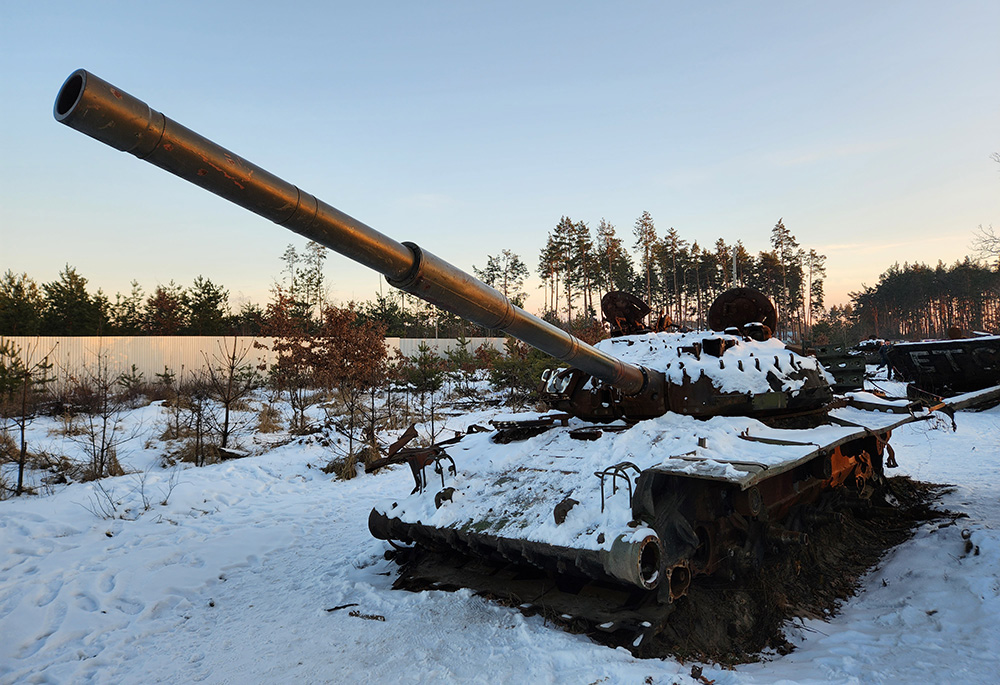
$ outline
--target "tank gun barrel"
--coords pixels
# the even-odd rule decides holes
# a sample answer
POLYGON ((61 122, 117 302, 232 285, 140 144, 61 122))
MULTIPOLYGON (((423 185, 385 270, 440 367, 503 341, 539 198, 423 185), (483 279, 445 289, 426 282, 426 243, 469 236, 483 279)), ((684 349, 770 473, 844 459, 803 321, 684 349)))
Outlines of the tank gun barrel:
POLYGON ((71 74, 58 93, 53 110, 56 120, 116 149, 131 154, 345 256, 384 275, 390 284, 485 328, 497 329, 618 388, 628 396, 644 391, 650 378, 644 369, 609 356, 511 303, 504 295, 443 260, 411 243, 400 243, 170 119, 117 87, 82 69, 71 74))

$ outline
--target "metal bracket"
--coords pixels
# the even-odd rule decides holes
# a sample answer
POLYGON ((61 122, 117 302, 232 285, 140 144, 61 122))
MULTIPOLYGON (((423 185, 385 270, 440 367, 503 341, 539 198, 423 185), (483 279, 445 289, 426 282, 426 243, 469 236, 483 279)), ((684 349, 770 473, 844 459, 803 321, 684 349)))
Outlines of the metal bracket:
POLYGON ((595 472, 594 475, 599 478, 601 485, 601 512, 604 513, 605 503, 605 478, 610 477, 612 481, 612 494, 615 494, 617 490, 617 480, 620 478, 624 479, 627 485, 629 494, 629 506, 632 507, 633 491, 633 486, 631 478, 626 469, 633 469, 637 476, 642 472, 634 463, 625 461, 606 468, 602 471, 595 472))

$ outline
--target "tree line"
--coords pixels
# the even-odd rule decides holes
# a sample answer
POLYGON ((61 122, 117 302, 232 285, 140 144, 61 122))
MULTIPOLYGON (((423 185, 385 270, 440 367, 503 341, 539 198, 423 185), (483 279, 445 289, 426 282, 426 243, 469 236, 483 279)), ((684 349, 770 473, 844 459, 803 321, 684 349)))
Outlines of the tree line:
MULTIPOLYGON (((187 287, 171 281, 148 292, 136 281, 132 281, 130 291, 109 296, 102 291, 90 292, 87 279, 72 266, 67 264, 55 281, 40 284, 25 273, 6 271, 0 279, 0 335, 18 336, 179 335, 216 336, 260 336, 281 323, 271 319, 277 309, 288 309, 288 315, 300 322, 307 332, 319 333, 329 290, 323 271, 327 249, 310 241, 301 253, 289 244, 282 256, 283 268, 272 284, 270 300, 263 305, 244 301, 234 312, 227 289, 200 275, 187 287)), ((391 289, 388 294, 376 293, 371 301, 346 303, 344 307, 356 313, 362 320, 381 323, 388 337, 486 337, 490 332, 404 292, 391 289)), ((523 304, 524 293, 518 293, 528 272, 518 256, 505 249, 501 255, 489 257, 486 268, 473 270, 484 281, 509 294, 516 303, 523 304)))
POLYGON ((685 239, 673 226, 660 234, 650 213, 644 211, 632 226, 631 237, 635 260, 625 245, 628 237, 620 236, 617 228, 603 217, 593 232, 587 223, 563 216, 551 232, 539 256, 538 275, 543 279, 544 309, 549 318, 570 322, 596 316, 602 295, 612 290, 625 291, 641 297, 655 312, 669 316, 674 323, 694 328, 705 327, 710 305, 722 291, 735 286, 751 286, 765 293, 777 305, 779 331, 804 335, 824 310, 825 255, 802 247, 780 218, 769 234, 771 249, 752 255, 739 240, 731 244, 720 238, 707 246, 685 239))
MULTIPOLYGON (((757 287, 775 302, 779 312, 778 332, 817 342, 850 342, 869 336, 904 338, 943 336, 950 327, 992 330, 1000 328, 997 270, 969 257, 955 265, 896 264, 883 273, 876 285, 851 294, 850 304, 824 308, 825 255, 803 247, 780 218, 770 231, 770 249, 752 255, 739 240, 731 244, 720 238, 707 247, 685 238, 673 227, 658 232, 650 213, 642 212, 626 237, 604 218, 593 231, 587 223, 563 216, 548 234, 536 268, 542 282, 541 317, 592 341, 602 336, 598 319, 601 297, 612 289, 633 293, 649 303, 656 315, 667 315, 677 324, 695 328, 705 327, 710 304, 722 291, 735 286, 757 287)), ((0 280, 0 335, 265 335, 277 325, 274 316, 279 307, 311 334, 319 332, 329 293, 323 272, 326 251, 312 242, 300 254, 290 245, 282 256, 284 265, 265 306, 245 302, 234 313, 227 289, 200 275, 187 287, 171 282, 148 293, 134 280, 128 294, 89 293, 86 279, 68 264, 54 282, 39 284, 27 275, 7 271, 0 280)), ((350 302, 342 306, 364 322, 379 323, 387 336, 460 338, 495 335, 404 292, 392 289, 365 302, 350 302)), ((505 248, 499 255, 489 255, 484 268, 472 267, 476 276, 522 306, 526 298, 525 283, 531 272, 518 253, 505 248)))
POLYGON ((242 333, 247 328, 259 327, 260 309, 247 304, 236 314, 230 312, 228 291, 204 277, 198 276, 190 287, 183 287, 171 281, 168 285, 158 285, 152 293, 146 293, 137 281, 133 281, 131 291, 124 295, 119 293, 112 299, 99 290, 93 294, 88 291, 86 278, 78 273, 74 267, 67 265, 56 280, 40 285, 25 273, 17 274, 9 270, 0 279, 0 334, 16 336, 165 335, 229 335, 242 333))
POLYGON ((949 329, 995 332, 1000 330, 1000 270, 967 258, 948 267, 940 261, 934 268, 922 263, 894 265, 881 275, 877 284, 851 294, 853 309, 851 314, 860 333, 883 338, 907 339, 939 338, 948 336, 949 329))

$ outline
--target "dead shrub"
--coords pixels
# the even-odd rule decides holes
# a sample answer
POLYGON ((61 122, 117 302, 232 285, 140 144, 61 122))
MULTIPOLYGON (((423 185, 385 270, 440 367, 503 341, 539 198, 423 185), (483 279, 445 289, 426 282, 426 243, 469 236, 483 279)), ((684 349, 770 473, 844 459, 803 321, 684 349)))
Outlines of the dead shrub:
POLYGON ((64 411, 58 415, 59 425, 48 432, 51 435, 58 435, 70 437, 84 435, 88 429, 80 419, 78 414, 70 411, 64 411))
POLYGON ((192 431, 189 427, 182 425, 168 424, 158 438, 162 441, 168 441, 185 439, 191 437, 192 431))
POLYGON ((348 480, 354 477, 356 473, 356 465, 357 461, 355 455, 348 455, 345 457, 336 457, 332 459, 321 469, 323 473, 333 475, 337 478, 343 480, 348 480))
POLYGON ((18 460, 19 450, 15 441, 11 435, 5 430, 0 432, 0 463, 18 460))
POLYGON ((321 469, 324 473, 333 475, 340 480, 349 480, 357 476, 358 472, 357 468, 359 464, 366 466, 380 457, 378 450, 366 445, 360 449, 345 456, 339 456, 332 459, 321 469))
MULTIPOLYGON (((47 486, 64 483, 81 479, 81 467, 63 455, 53 455, 43 451, 36 453, 26 450, 24 465, 25 471, 33 471, 50 474, 41 476, 41 482, 47 486)), ((13 437, 6 432, 0 432, 0 463, 15 463, 19 461, 20 451, 13 437)), ((13 492, 13 488, 0 476, 0 500, 8 491, 13 492)), ((23 494, 37 494, 34 487, 22 486, 23 494)))
POLYGON ((344 480, 349 480, 357 476, 357 468, 358 460, 356 454, 352 453, 345 456, 336 457, 330 460, 322 469, 324 473, 334 475, 337 479, 344 480))
POLYGON ((104 457, 104 465, 103 472, 97 472, 90 463, 82 468, 80 474, 80 481, 87 482, 98 480, 105 477, 113 477, 125 475, 126 473, 117 458, 115 448, 109 447, 106 451, 104 457))
POLYGON ((252 407, 249 402, 243 399, 238 399, 232 401, 230 405, 230 410, 238 412, 247 412, 252 411, 252 407))
POLYGON ((172 400, 175 396, 176 392, 171 386, 161 383, 144 384, 142 391, 146 398, 151 402, 164 402, 172 400))
POLYGON ((52 485, 84 480, 86 476, 86 466, 72 460, 64 455, 58 455, 42 451, 36 454, 28 454, 30 467, 51 474, 42 478, 42 482, 46 485, 52 485))
MULTIPOLYGON (((78 477, 79 466, 67 457, 62 455, 54 455, 44 451, 38 452, 25 451, 25 466, 27 470, 48 472, 54 474, 62 474, 65 478, 74 479, 78 477)), ((0 463, 19 462, 20 451, 13 437, 5 432, 0 432, 0 463)), ((64 481, 51 481, 55 482, 66 482, 64 481)))
POLYGON ((262 433, 273 433, 283 430, 280 413, 272 406, 263 406, 258 414, 258 423, 257 430, 262 433))
POLYGON ((358 453, 362 463, 366 467, 376 460, 380 458, 381 455, 377 448, 376 448, 371 445, 366 445, 360 449, 358 453))
POLYGON ((201 444, 201 454, 199 454, 198 445, 196 439, 188 439, 183 442, 179 448, 170 453, 169 458, 173 460, 173 463, 181 462, 202 465, 217 463, 221 461, 218 447, 210 444, 201 444))

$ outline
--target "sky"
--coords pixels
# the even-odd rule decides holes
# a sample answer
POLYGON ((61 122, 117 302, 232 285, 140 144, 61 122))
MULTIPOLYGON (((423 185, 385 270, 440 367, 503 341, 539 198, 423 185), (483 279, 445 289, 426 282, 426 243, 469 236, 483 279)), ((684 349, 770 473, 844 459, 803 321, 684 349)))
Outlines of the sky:
MULTIPOLYGON (((967 256, 977 226, 1000 226, 1000 165, 989 157, 1000 150, 1000 2, 974 2, 464 3, 228 2, 48 2, 0 3, 0 271, 25 272, 38 282, 54 281, 67 263, 109 296, 128 292, 133 278, 148 292, 172 280, 187 287, 200 274, 229 289, 231 305, 266 301, 289 243, 301 251, 305 240, 166 173, 54 122, 51 104, 70 72, 83 67, 179 122, 399 241, 411 241, 466 270, 485 266, 488 257, 510 248, 534 271, 546 237, 563 215, 595 227, 606 218, 630 246, 635 219, 648 210, 661 236, 671 227, 702 246, 739 240, 753 253, 769 248, 770 229, 781 218, 803 247, 827 255, 827 304, 842 303, 896 262, 950 263, 967 256)), ((333 301, 365 300, 390 289, 378 275, 331 253, 325 270, 333 301)), ((543 305, 538 278, 532 278, 527 309, 543 305)))

